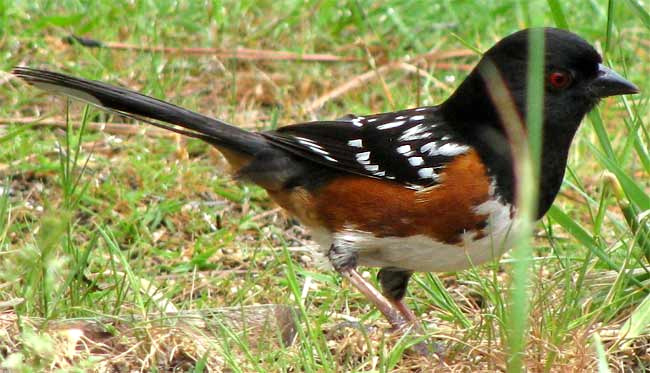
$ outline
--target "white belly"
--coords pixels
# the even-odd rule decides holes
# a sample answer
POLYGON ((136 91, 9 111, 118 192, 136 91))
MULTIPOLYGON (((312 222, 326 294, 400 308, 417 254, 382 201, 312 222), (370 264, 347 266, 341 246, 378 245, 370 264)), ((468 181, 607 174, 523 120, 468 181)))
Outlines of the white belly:
POLYGON ((479 239, 474 239, 475 233, 473 230, 462 235, 462 242, 453 245, 437 241, 427 236, 419 235, 404 237, 375 237, 372 233, 356 230, 352 228, 333 234, 323 231, 313 231, 313 237, 326 253, 332 244, 358 254, 358 264, 363 266, 380 267, 395 267, 414 271, 433 272, 455 271, 467 268, 473 265, 478 265, 500 256, 510 245, 513 222, 510 205, 503 204, 495 200, 491 200, 480 205, 475 209, 477 214, 488 215, 486 230, 486 235, 479 239))

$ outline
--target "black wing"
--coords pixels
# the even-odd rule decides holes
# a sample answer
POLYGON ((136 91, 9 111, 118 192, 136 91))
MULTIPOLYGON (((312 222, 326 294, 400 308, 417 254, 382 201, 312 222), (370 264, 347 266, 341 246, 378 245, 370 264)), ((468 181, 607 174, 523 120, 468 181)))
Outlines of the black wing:
POLYGON ((456 156, 466 153, 470 148, 461 138, 454 129, 442 120, 438 107, 422 107, 407 110, 364 116, 351 116, 341 120, 312 122, 287 126, 262 134, 274 145, 310 160, 342 171, 370 177, 392 180, 414 189, 420 189, 438 184, 441 169, 456 156))

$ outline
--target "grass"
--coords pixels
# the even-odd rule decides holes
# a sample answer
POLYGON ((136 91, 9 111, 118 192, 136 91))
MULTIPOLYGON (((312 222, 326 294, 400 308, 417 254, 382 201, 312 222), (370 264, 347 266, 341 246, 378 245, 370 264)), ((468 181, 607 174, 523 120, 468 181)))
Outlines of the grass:
POLYGON ((442 102, 467 72, 461 66, 475 63, 477 56, 451 58, 448 65, 414 62, 427 73, 415 76, 404 69, 382 70, 381 75, 311 111, 309 103, 374 68, 436 50, 486 49, 502 36, 533 23, 568 27, 599 47, 609 64, 642 88, 642 95, 604 100, 582 125, 573 146, 563 189, 550 213, 535 227, 533 245, 522 271, 513 272, 519 257, 508 254, 496 262, 457 273, 416 275, 406 301, 424 319, 429 336, 444 345, 448 355, 443 365, 405 352, 412 339, 387 334, 385 321, 361 296, 332 272, 320 270, 309 254, 311 242, 306 231, 278 211, 259 187, 234 183, 224 171, 220 155, 199 142, 137 133, 127 135, 93 130, 92 123, 126 121, 0 78, 0 337, 0 367, 18 371, 69 371, 131 369, 154 371, 400 371, 436 369, 440 371, 519 371, 519 364, 529 371, 642 371, 650 369, 648 354, 650 171, 648 112, 648 13, 636 0, 577 2, 495 2, 361 1, 339 2, 252 1, 95 3, 66 0, 59 2, 8 2, 0 5, 0 70, 21 64, 46 67, 89 78, 118 83, 251 129, 260 129, 317 118, 334 118, 350 112, 367 113, 442 102), (359 62, 240 61, 204 56, 85 48, 60 42, 69 33, 142 46, 244 48, 354 56, 359 62), (285 347, 276 328, 244 327, 234 321, 266 303, 292 307, 298 320, 295 343, 285 347), (63 128, 20 122, 33 116, 58 121, 63 128), (512 273, 519 273, 520 296, 511 298, 512 273), (340 328, 343 323, 361 322, 366 328, 340 328), (511 352, 521 350, 520 361, 513 361, 511 352))

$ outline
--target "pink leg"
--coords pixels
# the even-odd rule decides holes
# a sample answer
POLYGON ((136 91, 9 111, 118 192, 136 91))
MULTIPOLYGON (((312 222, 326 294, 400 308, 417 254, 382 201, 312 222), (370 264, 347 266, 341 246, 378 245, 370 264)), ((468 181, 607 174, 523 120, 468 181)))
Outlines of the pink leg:
POLYGON ((390 301, 387 299, 366 280, 360 275, 356 269, 352 268, 346 268, 340 270, 341 275, 348 279, 350 283, 369 299, 386 318, 394 329, 402 329, 406 324, 406 320, 393 307, 390 301))
MULTIPOLYGON (((334 245, 331 246, 328 257, 334 268, 367 298, 371 301, 390 323, 394 331, 403 332, 410 323, 419 331, 420 329, 416 316, 399 300, 391 301, 374 287, 374 286, 360 275, 356 269, 356 253, 344 250, 334 245)), ((411 347, 416 353, 426 356, 430 355, 430 350, 428 346, 425 342, 421 342, 411 347)), ((410 273, 406 276, 406 280, 398 283, 405 288, 410 273)), ((399 280, 405 276, 400 273, 399 280)))
MULTIPOLYGON (((420 327, 417 318, 409 308, 400 301, 391 302, 377 290, 353 268, 341 269, 340 273, 346 278, 362 293, 368 298, 387 319, 395 331, 404 331, 407 325, 411 324, 419 333, 420 327)), ((410 347, 418 354, 424 356, 430 356, 431 350, 426 342, 421 342, 410 347)))
MULTIPOLYGON (((420 322, 416 315, 404 304, 402 300, 392 300, 391 302, 393 305, 401 314, 407 321, 407 325, 410 325, 415 333, 419 335, 423 335, 424 331, 420 322)), ((438 347, 434 345, 430 346, 425 340, 413 346, 412 349, 417 353, 424 356, 428 356, 432 353, 431 347, 436 348, 438 347)), ((441 353, 435 353, 439 355, 441 353)))
POLYGON ((401 314, 408 322, 414 325, 418 325, 419 321, 416 315, 406 306, 402 300, 393 300, 391 303, 401 314))

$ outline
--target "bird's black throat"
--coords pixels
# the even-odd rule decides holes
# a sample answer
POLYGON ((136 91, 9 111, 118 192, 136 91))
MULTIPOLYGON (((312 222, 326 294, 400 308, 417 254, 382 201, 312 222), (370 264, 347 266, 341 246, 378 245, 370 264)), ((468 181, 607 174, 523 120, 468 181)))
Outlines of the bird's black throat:
MULTIPOLYGON (((451 124, 464 137, 466 141, 476 149, 484 164, 489 165, 487 172, 494 179, 499 197, 505 202, 511 204, 515 204, 518 178, 514 172, 515 158, 502 121, 493 103, 483 80, 475 69, 440 108, 446 122, 451 124)), ((571 143, 583 117, 597 102, 576 100, 581 102, 567 103, 568 107, 555 107, 552 102, 546 102, 544 107, 541 145, 542 151, 539 168, 539 173, 537 218, 541 218, 549 209, 560 189, 564 175, 571 143)), ((526 118, 524 89, 512 93, 514 102, 521 118, 526 118)))

